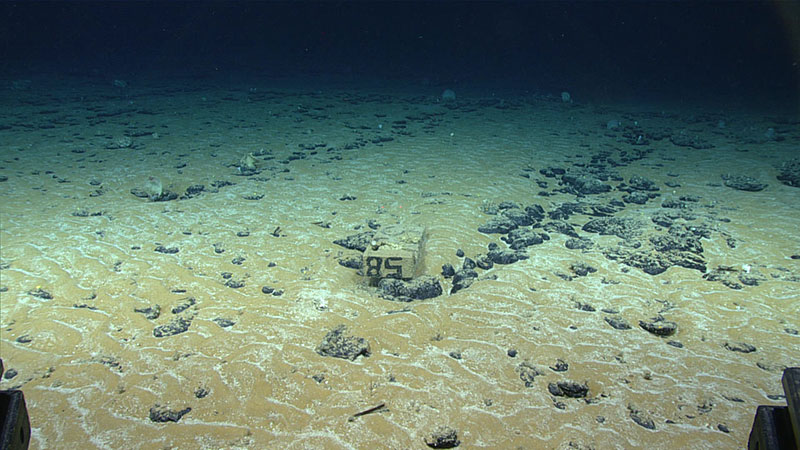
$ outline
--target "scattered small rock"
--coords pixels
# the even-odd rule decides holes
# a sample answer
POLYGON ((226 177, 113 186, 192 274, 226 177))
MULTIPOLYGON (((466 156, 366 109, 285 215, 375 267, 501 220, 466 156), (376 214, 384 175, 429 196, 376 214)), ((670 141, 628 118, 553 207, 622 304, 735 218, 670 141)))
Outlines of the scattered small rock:
POLYGON ((677 324, 674 322, 664 320, 663 317, 658 317, 649 321, 639 321, 639 326, 645 330, 657 336, 671 336, 677 331, 677 324))
POLYGON ((564 382, 549 383, 548 390, 553 396, 576 398, 583 398, 587 396, 588 392, 588 385, 569 381, 562 381, 564 382))
POLYGON ((461 269, 454 274, 450 293, 451 295, 459 291, 468 287, 477 279, 478 275, 476 271, 474 270, 475 264, 470 258, 466 258, 461 269))
POLYGON ((633 175, 629 180, 628 185, 629 191, 658 191, 659 189, 653 181, 644 177, 637 175, 633 175))
POLYGON ((158 338, 171 336, 182 333, 188 330, 191 324, 191 320, 181 317, 177 317, 167 324, 155 327, 153 331, 153 335, 158 338))
POLYGON ((709 149, 714 147, 713 145, 704 139, 697 135, 692 135, 688 134, 684 131, 679 132, 670 136, 670 140, 674 145, 684 147, 688 147, 696 149, 709 149))
POLYGON ((189 186, 186 190, 185 197, 187 198, 191 198, 199 195, 203 192, 205 191, 205 186, 201 184, 197 184, 199 185, 195 185, 189 186))
POLYGON ((199 399, 204 398, 210 393, 210 390, 202 386, 195 389, 194 393, 195 397, 199 399))
POLYGON ((612 327, 619 330, 628 330, 632 328, 625 320, 620 317, 616 316, 610 316, 604 318, 605 322, 609 324, 612 327))
POLYGON ((524 361, 518 365, 517 369, 520 378, 524 383, 526 387, 533 387, 534 385, 535 377, 543 374, 534 366, 530 362, 524 361))
POLYGON ((539 245, 551 238, 545 233, 540 233, 527 228, 525 229, 516 229, 509 232, 507 236, 502 237, 501 240, 507 243, 512 250, 520 250, 535 245, 539 245))
POLYGON ((488 252, 487 256, 490 261, 496 264, 512 264, 521 260, 529 259, 529 256, 523 251, 518 251, 503 249, 493 249, 488 252))
POLYGON ((794 187, 800 187, 800 159, 794 159, 784 163, 780 169, 780 173, 777 177, 783 184, 794 187))
POLYGON ((134 311, 135 312, 144 314, 147 319, 152 320, 157 319, 160 315, 161 310, 160 305, 156 304, 145 308, 135 308, 134 311))
POLYGON ((363 262, 362 258, 355 256, 345 256, 347 257, 342 257, 338 259, 338 263, 342 266, 347 268, 359 270, 363 268, 363 262))
POLYGON ((645 415, 643 412, 631 406, 628 406, 630 418, 637 424, 647 429, 654 430, 656 428, 653 420, 645 415))
POLYGON ((516 205, 514 205, 514 208, 505 210, 502 213, 502 217, 503 216, 510 220, 518 226, 523 227, 532 225, 535 223, 535 219, 532 217, 525 211, 521 209, 516 205))
POLYGON ((447 426, 440 426, 429 435, 425 437, 424 442, 428 447, 436 449, 446 449, 458 447, 460 445, 460 441, 457 435, 457 431, 447 426))
POLYGON ((177 193, 168 190, 164 190, 157 193, 154 193, 145 189, 138 188, 134 188, 130 190, 131 194, 137 197, 147 199, 153 202, 162 202, 175 200, 179 197, 177 193))
POLYGON ((85 209, 81 209, 72 213, 72 216, 77 217, 94 217, 103 216, 105 212, 101 211, 96 211, 92 212, 85 209))
POLYGON ((590 239, 586 238, 569 238, 565 243, 565 247, 569 249, 576 250, 583 250, 588 249, 593 247, 594 243, 590 239))
POLYGON ((641 223, 635 219, 629 218, 601 217, 592 220, 588 222, 582 227, 583 231, 605 235, 614 235, 622 239, 630 239, 634 238, 640 234, 641 223))
POLYGON ((369 345, 364 338, 344 335, 346 329, 346 325, 340 325, 335 328, 326 334, 321 344, 316 348, 316 352, 322 356, 336 357, 353 361, 359 356, 370 357, 370 349, 369 345))
POLYGON ((171 309, 172 314, 178 314, 184 311, 197 303, 194 297, 187 297, 182 299, 180 303, 175 306, 171 309))
POLYGON ((744 175, 723 174, 722 177, 725 186, 738 190, 755 192, 760 191, 767 187, 767 185, 760 183, 754 178, 744 175))
POLYGON ((51 293, 45 290, 40 287, 37 287, 37 288, 28 292, 30 296, 31 295, 38 298, 47 300, 52 299, 53 299, 53 297, 51 293))
POLYGON ((584 262, 576 262, 571 264, 570 270, 578 276, 586 276, 591 273, 597 272, 597 269, 588 264, 584 262))
POLYGON ((485 224, 478 227, 479 232, 487 234, 506 234, 518 227, 518 225, 512 220, 504 216, 493 218, 485 224))
POLYGON ((566 186, 569 193, 585 195, 599 194, 611 191, 611 186, 604 183, 600 179, 588 174, 566 174, 562 176, 562 183, 566 186))
POLYGON ((230 288, 237 289, 244 287, 246 284, 244 280, 238 280, 231 278, 229 278, 224 284, 225 286, 230 288))
POLYGON ((448 263, 442 265, 442 276, 445 278, 452 278, 455 274, 456 272, 452 264, 448 263))
POLYGON ((622 198, 625 203, 632 203, 642 205, 646 204, 647 201, 651 199, 650 195, 642 192, 635 191, 629 194, 623 196, 622 198))
POLYGON ((756 347, 750 344, 746 343, 735 343, 725 342, 724 346, 727 350, 736 352, 745 353, 751 353, 756 351, 756 347))
POLYGON ((225 318, 216 318, 212 320, 219 326, 223 328, 231 327, 232 326, 236 324, 233 320, 225 318))
POLYGON ((357 250, 363 252, 365 251, 370 244, 374 236, 374 231, 369 231, 347 236, 346 238, 333 241, 333 243, 349 249, 357 250))
POLYGON ((167 422, 178 422, 183 416, 191 411, 190 407, 177 411, 171 410, 166 407, 157 404, 150 408, 149 418, 153 422, 158 422, 162 423, 167 422))
POLYGON ((158 245, 153 251, 165 254, 175 254, 179 252, 179 248, 177 247, 166 247, 162 245, 158 245))

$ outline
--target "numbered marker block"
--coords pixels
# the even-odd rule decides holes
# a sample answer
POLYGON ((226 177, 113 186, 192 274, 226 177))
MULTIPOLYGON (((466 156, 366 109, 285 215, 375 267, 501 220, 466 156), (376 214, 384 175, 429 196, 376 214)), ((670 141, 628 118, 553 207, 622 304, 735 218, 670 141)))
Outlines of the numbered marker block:
POLYGON ((413 252, 393 250, 387 249, 370 252, 364 256, 364 266, 365 276, 378 279, 385 278, 389 278, 408 279, 413 278, 416 270, 416 257, 413 252))
POLYGON ((371 243, 363 254, 363 267, 364 275, 373 283, 383 278, 411 279, 416 276, 420 267, 426 236, 426 231, 423 227, 395 225, 385 227, 376 233, 371 243))

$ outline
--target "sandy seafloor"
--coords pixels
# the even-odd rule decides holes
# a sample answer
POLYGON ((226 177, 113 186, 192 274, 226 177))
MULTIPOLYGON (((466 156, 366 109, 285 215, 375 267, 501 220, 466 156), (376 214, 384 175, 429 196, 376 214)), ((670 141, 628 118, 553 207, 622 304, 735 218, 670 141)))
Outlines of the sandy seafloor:
POLYGON ((800 189, 779 183, 776 169, 800 150, 797 117, 722 108, 565 103, 556 95, 513 95, 457 91, 457 102, 442 104, 439 86, 381 90, 254 81, 223 84, 200 80, 138 81, 121 88, 106 80, 74 78, 63 82, 34 79, 2 91, 0 214, 2 255, 0 357, 19 374, 0 385, 24 390, 33 427, 32 448, 424 448, 423 438, 441 424, 457 429, 462 448, 742 448, 746 443, 757 404, 782 404, 781 370, 800 362, 800 275, 800 201, 800 189), (366 223, 422 225, 429 231, 422 273, 439 277, 446 292, 451 283, 440 275, 443 263, 460 264, 457 248, 473 258, 500 237, 476 231, 488 219, 482 206, 507 201, 551 209, 565 202, 606 203, 623 195, 617 190, 581 198, 557 191, 557 181, 538 172, 547 167, 575 168, 600 152, 644 151, 644 158, 610 169, 626 180, 635 174, 655 181, 661 195, 643 205, 630 204, 616 216, 648 220, 665 199, 698 196, 694 210, 714 231, 702 242, 708 271, 721 266, 756 275, 759 285, 734 289, 703 279, 700 271, 674 267, 656 277, 604 257, 602 249, 621 240, 580 231, 592 217, 576 214, 568 222, 598 245, 586 251, 566 249, 564 235, 549 232, 550 241, 528 248, 530 259, 480 272, 483 278, 456 294, 404 304, 383 299, 337 258, 359 253, 333 244, 334 240, 368 229, 366 223), (351 361, 321 356, 314 351, 328 331, 340 324, 369 343, 372 355, 351 361), (152 175, 175 193, 201 183, 207 191, 190 199, 151 203, 130 194, 152 175), (668 135, 688 133, 714 148, 698 149, 673 145, 668 137, 636 147, 623 134, 631 126, 668 135), (171 337, 154 338, 153 329, 174 319, 171 309, 189 296, 197 301, 184 315, 194 318, 188 331, 171 337), (552 397, 547 384, 564 380, 589 383, 589 400, 552 397), (724 187, 721 174, 748 174, 769 186, 758 193, 724 187), (636 325, 659 314, 679 325, 670 339, 652 335, 636 325), (176 410, 192 408, 178 423, 153 423, 148 414, 155 403, 176 410), (258 176, 238 176, 236 165, 248 153, 257 154, 258 176), (620 331, 609 326, 601 309, 613 309, 634 328, 620 331), (527 388, 518 368, 524 361, 542 372, 527 388), (584 278, 571 274, 570 265, 579 260, 598 269, 584 278), (133 309, 160 304, 161 316, 153 321, 133 309), (724 344, 743 342, 757 347, 753 353, 730 352, 724 344), (654 422, 655 432, 632 421, 631 409, 654 422), (385 402, 386 409, 348 421, 352 414, 385 402), (246 284, 238 290, 225 285, 224 273, 246 284), (560 358, 570 365, 565 373, 548 369, 560 358), (284 290, 282 296, 264 295, 262 285, 284 290), (180 248, 174 255, 155 252, 157 245, 180 248), (224 329, 212 319, 228 318, 236 324, 224 329), (607 130, 608 120, 620 120, 622 129, 607 130), (33 296, 39 288, 52 294, 52 300, 33 296), (213 192, 213 181, 234 182, 213 192), (582 311, 576 304, 590 304, 596 312, 582 311))

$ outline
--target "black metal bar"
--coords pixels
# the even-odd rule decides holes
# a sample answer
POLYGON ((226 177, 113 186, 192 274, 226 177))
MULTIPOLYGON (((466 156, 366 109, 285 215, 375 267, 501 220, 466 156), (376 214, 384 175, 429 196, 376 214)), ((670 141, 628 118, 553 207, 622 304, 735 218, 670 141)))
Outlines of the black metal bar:
POLYGON ((788 406, 768 406, 764 405, 758 406, 748 442, 748 450, 800 450, 800 431, 798 425, 800 418, 800 375, 800 368, 788 368, 784 371, 782 382, 787 400, 788 406))
POLYGON ((29 419, 24 397, 23 392, 18 390, 8 390, 6 391, 0 391, 0 449, 5 450, 25 450, 29 447, 31 431, 29 419))
POLYGON ((788 410, 794 435, 797 442, 798 449, 800 449, 800 368, 789 368, 784 371, 782 382, 787 400, 788 410))

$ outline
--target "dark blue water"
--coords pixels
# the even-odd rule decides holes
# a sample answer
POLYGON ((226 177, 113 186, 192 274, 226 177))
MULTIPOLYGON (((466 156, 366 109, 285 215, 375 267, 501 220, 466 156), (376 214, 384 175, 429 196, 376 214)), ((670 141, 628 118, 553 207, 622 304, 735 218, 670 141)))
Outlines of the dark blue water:
POLYGON ((468 85, 482 88, 557 93, 564 90, 583 100, 651 102, 664 100, 721 104, 743 104, 797 111, 798 100, 800 35, 798 2, 512 2, 508 3, 454 2, 423 3, 365 2, 102 2, 4 2, 0 7, 0 75, 7 78, 49 73, 53 77, 84 74, 129 79, 143 76, 244 77, 318 77, 322 82, 334 78, 370 85, 391 81, 458 88, 468 85))

